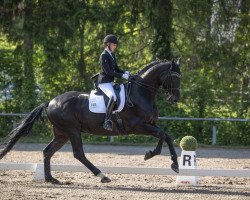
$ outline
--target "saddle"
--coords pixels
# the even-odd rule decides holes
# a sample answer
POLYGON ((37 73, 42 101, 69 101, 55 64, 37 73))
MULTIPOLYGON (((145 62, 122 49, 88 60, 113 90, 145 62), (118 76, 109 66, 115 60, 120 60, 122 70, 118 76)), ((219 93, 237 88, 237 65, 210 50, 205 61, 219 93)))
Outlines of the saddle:
MULTIPOLYGON (((95 88, 97 89, 91 91, 89 98, 89 110, 94 113, 106 113, 106 109, 109 98, 99 89, 95 88)), ((115 114, 113 113, 121 112, 124 107, 125 103, 125 91, 124 86, 122 83, 121 85, 115 84, 114 86, 114 90, 116 94, 117 98, 116 104, 114 108, 112 113, 115 114)))

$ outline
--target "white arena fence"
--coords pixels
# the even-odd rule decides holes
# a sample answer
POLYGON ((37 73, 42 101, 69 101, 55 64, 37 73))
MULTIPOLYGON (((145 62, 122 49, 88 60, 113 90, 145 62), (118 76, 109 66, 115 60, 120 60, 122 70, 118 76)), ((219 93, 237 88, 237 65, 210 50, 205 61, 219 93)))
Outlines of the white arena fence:
MULTIPOLYGON (((111 167, 97 166, 103 173, 112 174, 137 174, 152 175, 156 175, 189 176, 198 176, 231 177, 250 177, 250 169, 240 169, 242 170, 234 169, 180 169, 180 171, 177 175, 172 169, 168 168, 153 168, 131 167, 111 167)), ((31 171, 35 172, 43 169, 43 164, 39 163, 0 163, 0 170, 18 170, 31 171)), ((55 164, 51 166, 51 170, 61 172, 90 172, 86 167, 82 165, 77 165, 55 164)))

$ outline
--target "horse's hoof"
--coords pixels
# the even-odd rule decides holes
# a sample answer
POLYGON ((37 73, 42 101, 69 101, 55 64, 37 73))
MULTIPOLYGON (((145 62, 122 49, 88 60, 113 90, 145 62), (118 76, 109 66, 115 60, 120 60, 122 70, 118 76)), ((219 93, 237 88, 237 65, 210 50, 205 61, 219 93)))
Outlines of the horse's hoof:
POLYGON ((60 184, 62 183, 58 180, 52 177, 44 180, 46 181, 44 182, 49 182, 53 184, 60 184))
POLYGON ((153 152, 151 151, 147 151, 149 152, 146 152, 144 159, 145 160, 147 160, 153 157, 153 152))
POLYGON ((171 169, 177 173, 179 173, 179 168, 178 163, 172 163, 171 165, 171 169))
POLYGON ((103 177, 101 180, 102 183, 107 183, 112 182, 110 181, 112 180, 107 177, 103 177))

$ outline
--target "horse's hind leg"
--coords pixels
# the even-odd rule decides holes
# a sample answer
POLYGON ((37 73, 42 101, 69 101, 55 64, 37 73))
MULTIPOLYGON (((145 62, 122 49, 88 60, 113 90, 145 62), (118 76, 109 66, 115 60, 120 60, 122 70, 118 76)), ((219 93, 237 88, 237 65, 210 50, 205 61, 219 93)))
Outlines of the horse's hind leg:
POLYGON ((57 179, 53 178, 51 174, 50 162, 51 158, 57 150, 58 151, 69 139, 67 135, 61 133, 60 131, 55 128, 53 128, 54 135, 54 139, 51 142, 43 151, 44 161, 44 165, 45 181, 57 184, 60 183, 57 179))
POLYGON ((80 161, 83 164, 96 176, 100 177, 102 183, 106 183, 111 181, 108 177, 104 176, 101 171, 97 168, 86 158, 83 150, 83 146, 80 133, 79 131, 72 131, 70 137, 70 139, 72 146, 74 157, 80 161))

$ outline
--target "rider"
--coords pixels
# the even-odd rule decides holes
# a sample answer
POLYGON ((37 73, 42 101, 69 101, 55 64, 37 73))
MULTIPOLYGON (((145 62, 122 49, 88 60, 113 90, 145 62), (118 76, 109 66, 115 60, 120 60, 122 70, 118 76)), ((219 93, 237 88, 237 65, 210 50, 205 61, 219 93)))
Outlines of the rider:
POLYGON ((98 76, 97 80, 97 84, 100 89, 109 97, 109 101, 107 107, 105 119, 105 121, 103 125, 103 128, 107 130, 112 131, 112 126, 113 124, 110 118, 111 118, 111 114, 115 104, 117 98, 115 94, 113 86, 114 84, 114 79, 115 77, 120 79, 123 78, 127 80, 129 79, 130 73, 127 71, 122 70, 118 67, 114 53, 114 51, 116 48, 118 44, 118 40, 116 36, 111 34, 105 37, 103 41, 104 45, 104 50, 100 56, 100 63, 102 71, 101 72, 98 76))

